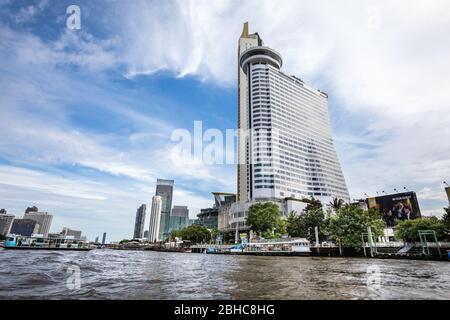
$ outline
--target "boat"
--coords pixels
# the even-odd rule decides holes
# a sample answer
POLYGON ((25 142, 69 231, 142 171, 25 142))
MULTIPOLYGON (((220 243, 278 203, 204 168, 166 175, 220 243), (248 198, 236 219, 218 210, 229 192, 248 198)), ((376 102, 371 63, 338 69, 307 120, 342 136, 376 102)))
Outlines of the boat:
POLYGON ((49 250, 72 251, 89 251, 93 249, 89 245, 82 241, 74 239, 70 237, 52 238, 45 238, 42 236, 29 236, 31 237, 16 235, 12 234, 7 236, 4 242, 1 247, 7 250, 49 250))
POLYGON ((204 252, 210 254, 225 254, 248 255, 277 256, 309 256, 311 252, 310 247, 310 242, 304 238, 284 238, 282 239, 264 239, 237 244, 226 248, 219 249, 213 246, 208 247, 204 252))

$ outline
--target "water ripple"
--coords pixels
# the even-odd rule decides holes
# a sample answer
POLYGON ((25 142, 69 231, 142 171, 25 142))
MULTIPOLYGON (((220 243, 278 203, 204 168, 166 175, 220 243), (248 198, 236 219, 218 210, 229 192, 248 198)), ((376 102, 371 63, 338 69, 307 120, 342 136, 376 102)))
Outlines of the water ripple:
POLYGON ((444 262, 337 258, 303 257, 258 257, 126 251, 98 250, 87 252, 27 252, 1 250, 0 255, 0 299, 204 299, 450 299, 450 263, 444 262), (80 269, 80 288, 72 288, 69 281, 73 275, 67 269, 80 269), (368 285, 369 274, 367 269, 374 266, 380 271, 376 286, 368 285))

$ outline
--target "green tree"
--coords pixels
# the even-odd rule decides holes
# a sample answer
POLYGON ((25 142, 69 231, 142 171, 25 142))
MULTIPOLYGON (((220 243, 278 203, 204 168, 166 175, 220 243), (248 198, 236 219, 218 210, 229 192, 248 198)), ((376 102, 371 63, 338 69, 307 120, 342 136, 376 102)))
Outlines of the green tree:
POLYGON ((301 237, 302 235, 300 231, 299 218, 300 218, 295 211, 291 211, 288 216, 286 220, 286 232, 292 237, 301 237))
POLYGON ((187 240, 193 243, 197 243, 209 241, 211 237, 211 235, 209 231, 206 227, 200 225, 194 224, 179 230, 176 232, 176 236, 181 237, 183 240, 187 240))
POLYGON ((212 241, 216 241, 216 239, 219 234, 219 232, 217 228, 214 228, 210 230, 210 235, 211 235, 210 237, 212 241))
POLYGON ((307 203, 307 205, 304 211, 307 211, 315 209, 322 209, 322 204, 320 200, 316 199, 315 199, 312 195, 310 199, 306 198, 302 199, 302 203, 303 202, 307 203))
POLYGON ((171 230, 169 234, 169 239, 170 241, 174 241, 176 237, 180 237, 179 232, 179 230, 171 230))
POLYGON ((286 221, 286 230, 288 234, 292 237, 304 237, 311 241, 315 241, 315 227, 318 227, 319 235, 319 241, 321 241, 325 238, 326 224, 326 218, 321 205, 320 206, 316 204, 309 206, 309 209, 305 208, 301 215, 296 215, 296 212, 291 212, 288 217, 286 221))
POLYGON ((319 241, 323 240, 325 236, 325 215, 322 208, 315 208, 308 210, 304 210, 303 214, 299 218, 298 224, 299 228, 299 232, 300 236, 304 237, 311 241, 315 241, 315 227, 318 227, 319 241))
POLYGON ((367 228, 371 226, 372 233, 375 238, 383 235, 384 224, 380 217, 379 213, 372 210, 367 211, 357 207, 349 205, 350 206, 345 206, 338 210, 335 215, 329 218, 328 230, 332 238, 340 245, 344 247, 351 247, 357 250, 361 250, 362 243, 361 234, 367 232, 367 228))
POLYGON ((444 208, 445 212, 446 212, 442 218, 442 221, 445 226, 448 229, 446 230, 450 230, 450 206, 444 208))
POLYGON ((431 230, 435 231, 437 236, 438 240, 446 239, 446 227, 442 221, 435 217, 425 217, 412 220, 406 220, 398 223, 395 230, 395 234, 396 238, 402 239, 404 241, 409 242, 420 241, 419 234, 419 230, 431 230))
POLYGON ((339 198, 333 198, 333 202, 332 200, 329 204, 334 210, 336 212, 342 208, 344 204, 344 200, 339 198))
POLYGON ((267 236, 273 233, 282 233, 284 225, 282 220, 280 211, 278 207, 275 203, 269 202, 263 203, 257 203, 253 205, 249 208, 249 212, 246 221, 247 225, 251 226, 251 229, 261 235, 267 236))

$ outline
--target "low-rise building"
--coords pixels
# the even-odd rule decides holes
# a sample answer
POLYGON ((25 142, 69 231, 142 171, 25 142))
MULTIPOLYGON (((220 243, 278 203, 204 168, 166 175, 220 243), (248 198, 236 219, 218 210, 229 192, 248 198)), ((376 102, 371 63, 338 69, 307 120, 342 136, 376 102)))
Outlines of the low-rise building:
POLYGON ((61 233, 61 236, 66 237, 72 237, 76 240, 80 240, 82 236, 81 237, 82 231, 70 229, 71 228, 64 227, 61 233))

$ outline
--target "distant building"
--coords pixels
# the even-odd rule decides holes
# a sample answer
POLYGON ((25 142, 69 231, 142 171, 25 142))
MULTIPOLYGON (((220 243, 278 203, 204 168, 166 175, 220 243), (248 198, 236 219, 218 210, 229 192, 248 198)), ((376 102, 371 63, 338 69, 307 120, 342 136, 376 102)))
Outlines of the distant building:
POLYGON ((218 227, 217 225, 218 230, 225 231, 229 229, 229 211, 231 204, 236 203, 236 194, 231 193, 217 192, 213 192, 214 197, 215 201, 215 205, 218 209, 218 227))
POLYGON ((72 237, 76 240, 80 240, 81 238, 82 231, 76 230, 75 230, 68 228, 64 227, 61 233, 61 236, 66 237, 72 237))
POLYGON ((160 196, 153 196, 152 201, 152 205, 150 215, 148 238, 149 242, 159 241, 160 239, 160 232, 162 209, 162 197, 160 196))
POLYGON ((47 239, 48 235, 51 225, 53 216, 50 214, 46 212, 42 212, 34 211, 34 209, 37 210, 37 208, 33 207, 31 211, 28 207, 23 218, 32 220, 36 221, 39 225, 39 229, 37 233, 43 235, 47 239))
POLYGON ((34 234, 38 234, 39 232, 40 227, 38 223, 34 220, 28 219, 14 219, 10 232, 12 234, 26 236, 31 236, 34 234))
POLYGON ((169 232, 173 230, 178 230, 188 226, 189 224, 189 210, 187 206, 173 206, 170 217, 169 232))
POLYGON ((211 208, 209 208, 201 209, 201 213, 197 214, 197 218, 196 224, 201 225, 209 229, 217 229, 218 227, 218 219, 219 209, 215 206, 211 208))
POLYGON ((145 230, 143 236, 144 239, 148 239, 148 237, 149 231, 147 230, 145 230))
POLYGON ((161 196, 162 205, 161 210, 161 214, 159 230, 159 239, 164 240, 168 237, 169 233, 170 221, 170 214, 172 206, 174 180, 157 179, 156 190, 155 196, 161 196))
POLYGON ((135 239, 139 239, 143 238, 144 227, 146 214, 146 205, 142 204, 137 210, 136 214, 134 231, 133 238, 135 239))
POLYGON ((15 216, 11 214, 7 214, 7 213, 5 209, 1 209, 0 212, 0 235, 4 236, 11 232, 10 231, 10 230, 13 223, 14 219, 15 216))
POLYGON ((102 245, 105 245, 106 243, 106 232, 103 233, 102 241, 102 245))
POLYGON ((95 238, 95 242, 93 243, 97 243, 95 244, 99 243, 99 237, 98 236, 95 238))

